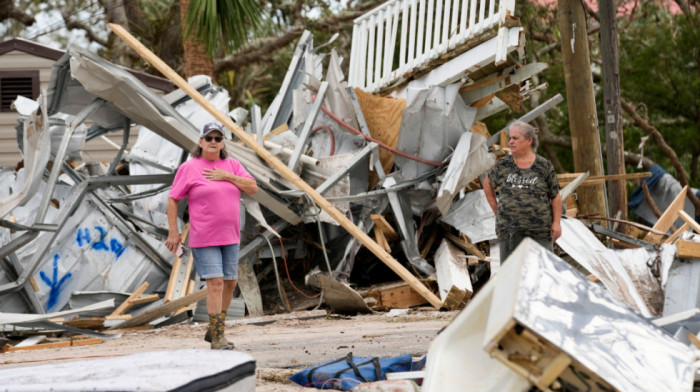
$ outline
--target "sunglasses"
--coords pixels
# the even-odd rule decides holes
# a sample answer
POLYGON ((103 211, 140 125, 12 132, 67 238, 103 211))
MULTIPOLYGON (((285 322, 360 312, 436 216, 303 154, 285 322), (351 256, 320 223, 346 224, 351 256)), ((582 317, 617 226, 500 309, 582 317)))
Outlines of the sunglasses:
POLYGON ((213 140, 217 142, 218 143, 223 141, 223 137, 221 136, 210 136, 208 135, 203 137, 206 142, 210 142, 213 140))

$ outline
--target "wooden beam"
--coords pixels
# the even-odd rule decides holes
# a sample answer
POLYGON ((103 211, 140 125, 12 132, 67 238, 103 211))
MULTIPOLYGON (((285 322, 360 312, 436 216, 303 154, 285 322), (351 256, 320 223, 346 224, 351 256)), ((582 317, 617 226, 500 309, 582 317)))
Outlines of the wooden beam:
POLYGON ((197 302, 205 298, 207 294, 207 288, 200 290, 173 301, 166 303, 147 312, 143 313, 110 328, 110 330, 128 328, 143 325, 157 319, 158 318, 169 314, 179 309, 180 307, 188 305, 194 302, 197 302))
POLYGON ((445 237, 452 241, 456 245, 469 253, 478 257, 482 260, 486 258, 484 254, 480 252, 478 248, 464 237, 458 237, 450 233, 445 232, 445 237))
MULTIPOLYGON (((671 203, 657 221, 653 227, 653 229, 666 233, 674 222, 679 216, 679 212, 682 211, 685 201, 688 186, 686 185, 671 203)), ((662 237, 662 235, 650 233, 644 239, 650 242, 659 243, 662 237)))
POLYGON ((21 351, 36 350, 53 348, 57 348, 88 345, 97 344, 103 343, 103 339, 97 338, 90 339, 86 339, 74 340, 59 342, 40 344, 32 346, 22 347, 12 347, 4 349, 0 352, 6 352, 21 351))
MULTIPOLYGON (((581 186, 600 185, 607 181, 624 180, 636 180, 651 177, 651 172, 640 172, 636 173, 618 174, 612 175, 590 176, 581 184, 581 186)), ((562 174, 557 174, 557 178, 560 184, 560 185, 567 184, 583 173, 564 173, 562 174)))
MULTIPOLYGON (((179 274, 182 262, 182 258, 177 256, 173 263, 168 283, 164 297, 164 302, 172 301, 176 287, 179 274)), ((188 235, 189 229, 189 222, 183 228, 181 237, 182 241, 186 241, 188 235)))
POLYGON ((684 220, 697 234, 700 234, 700 224, 697 223, 693 217, 692 217, 683 210, 680 210, 679 213, 680 218, 684 220))
POLYGON ((160 297, 157 293, 156 293, 148 295, 139 297, 129 301, 131 304, 133 306, 145 303, 157 301, 160 297))
POLYGON ((384 234, 380 228, 376 225, 373 228, 375 236, 375 241, 381 246, 388 252, 391 252, 391 247, 390 247, 384 234))
POLYGON ((700 242, 689 241, 685 240, 680 240, 676 242, 677 252, 675 257, 683 259, 700 259, 700 242))
POLYGON ((395 241, 399 238, 396 232, 393 228, 388 222, 383 215, 377 214, 373 214, 369 216, 374 223, 376 228, 377 227, 380 229, 384 235, 387 241, 395 241))
POLYGON ((129 301, 138 298, 148 288, 149 284, 148 282, 143 282, 133 293, 112 312, 109 316, 117 316, 121 315, 129 308, 134 304, 129 301))
POLYGON ((333 205, 265 148, 257 143, 254 136, 247 133, 232 121, 229 116, 221 111, 208 101, 179 75, 122 27, 116 24, 109 24, 110 29, 130 46, 144 59, 181 89, 231 131, 250 148, 254 151, 274 169, 298 188, 310 196, 316 204, 374 254, 402 279, 408 283, 431 303, 435 308, 439 308, 442 304, 438 297, 424 286, 414 275, 360 229, 333 205))
POLYGON ((671 244, 685 232, 689 229, 690 225, 686 222, 684 225, 664 241, 663 240, 663 244, 671 244))

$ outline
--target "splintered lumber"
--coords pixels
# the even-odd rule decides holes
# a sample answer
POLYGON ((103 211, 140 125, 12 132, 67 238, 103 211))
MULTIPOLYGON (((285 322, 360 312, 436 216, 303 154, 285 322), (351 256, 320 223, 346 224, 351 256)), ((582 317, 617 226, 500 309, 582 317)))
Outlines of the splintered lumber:
MULTIPOLYGON (((173 263, 168 283, 164 297, 164 302, 172 301, 177 285, 177 281, 180 274, 180 270, 182 262, 182 257, 177 257, 173 263)), ((186 241, 188 235, 189 229, 189 222, 184 227, 182 233, 182 240, 186 241)), ((187 256, 188 258, 191 254, 187 256)))
POLYGON ((71 339, 70 341, 66 341, 50 343, 40 344, 31 346, 23 347, 14 347, 6 348, 1 351, 0 352, 10 352, 19 351, 36 350, 67 347, 78 346, 90 345, 95 344, 101 344, 103 341, 103 339, 97 338, 91 338, 89 339, 71 339))
MULTIPOLYGON (((607 181, 620 180, 631 180, 651 177, 651 172, 638 172, 636 173, 618 174, 594 176, 590 176, 584 180, 580 186, 588 186, 601 185, 607 181)), ((564 173, 562 174, 557 174, 557 178, 560 184, 560 185, 567 184, 584 173, 564 173)))
POLYGON ((685 211, 681 210, 679 212, 680 219, 681 217, 696 233, 700 234, 700 224, 699 224, 688 214, 685 211))
POLYGON ((674 242, 677 239, 685 232, 689 229, 690 225, 686 222, 684 225, 664 241, 663 244, 670 244, 674 242))
POLYGON ((373 308, 388 308, 405 309, 425 304, 427 301, 414 290, 406 282, 393 282, 370 287, 367 292, 362 295, 366 298, 373 298, 376 302, 370 306, 373 308))
POLYGON ((375 225, 374 227, 375 241, 381 246, 388 252, 391 252, 391 248, 388 243, 384 233, 382 231, 379 227, 375 225))
POLYGON ((381 230, 385 237, 389 241, 395 241, 399 238, 396 232, 382 215, 378 214, 373 214, 369 216, 373 222, 374 222, 375 226, 381 230))
POLYGON ((159 318, 167 315, 177 310, 182 307, 206 298, 207 294, 207 289, 205 288, 173 301, 166 303, 147 312, 141 314, 114 326, 108 329, 112 330, 128 328, 143 325, 159 318))
POLYGON ((128 298, 108 316, 117 316, 121 315, 129 308, 134 305, 131 301, 135 299, 145 292, 149 285, 149 282, 143 282, 128 298))
POLYGON ((675 257, 685 259, 700 259, 700 242, 689 241, 685 240, 680 240, 676 242, 677 252, 675 257))
POLYGON ((275 170, 300 190, 308 194, 317 205, 383 262, 402 279, 406 281, 423 296, 436 308, 440 308, 441 302, 435 294, 429 290, 409 271, 334 206, 281 161, 257 142, 254 136, 247 133, 232 121, 229 116, 219 110, 158 57, 136 39, 120 25, 114 24, 109 24, 110 29, 140 55, 143 59, 149 63, 206 110, 222 124, 228 128, 249 147, 253 150, 275 170))
MULTIPOLYGON (((679 213, 684 207, 688 186, 686 185, 671 203, 654 225, 653 229, 666 233, 672 225, 675 220, 679 218, 679 213)), ((659 244, 662 237, 662 235, 650 233, 644 238, 647 241, 659 244)))
POLYGON ((467 252, 480 258, 481 259, 486 259, 485 255, 473 244, 464 236, 458 237, 446 231, 445 237, 452 241, 453 243, 467 252))
POLYGON ((130 300, 131 305, 133 306, 145 303, 157 301, 159 299, 159 295, 155 293, 153 294, 148 295, 144 296, 141 296, 132 300, 130 300))
POLYGON ((252 263, 246 258, 239 259, 238 276, 238 282, 242 296, 245 302, 249 315, 255 317, 264 316, 261 294, 258 282, 254 272, 252 263))

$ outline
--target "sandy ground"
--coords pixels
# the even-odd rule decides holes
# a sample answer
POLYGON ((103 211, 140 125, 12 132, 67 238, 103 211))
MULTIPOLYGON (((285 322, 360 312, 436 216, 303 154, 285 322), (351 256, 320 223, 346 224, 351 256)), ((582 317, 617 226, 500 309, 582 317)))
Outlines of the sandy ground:
MULTIPOLYGON (((421 357, 427 353, 430 344, 440 330, 449 324, 455 316, 456 312, 440 312, 423 307, 406 316, 389 317, 385 314, 361 315, 351 317, 334 315, 306 320, 293 319, 276 321, 265 325, 227 325, 226 333, 229 339, 235 342, 237 350, 249 353, 256 359, 257 383, 256 391, 286 391, 317 390, 312 388, 304 388, 288 381, 287 377, 297 371, 322 362, 339 358, 350 352, 357 356, 397 356, 405 354, 421 357)), ((180 324, 152 330, 124 333, 121 338, 105 340, 102 344, 62 348, 9 352, 0 355, 0 369, 14 367, 33 366, 98 357, 116 356, 142 352, 194 348, 208 348, 208 344, 202 339, 205 332, 206 324, 180 324)))

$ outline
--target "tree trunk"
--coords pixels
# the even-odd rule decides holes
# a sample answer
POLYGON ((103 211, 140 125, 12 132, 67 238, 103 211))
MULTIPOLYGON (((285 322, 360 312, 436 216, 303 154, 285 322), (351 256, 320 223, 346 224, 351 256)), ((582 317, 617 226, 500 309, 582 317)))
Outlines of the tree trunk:
POLYGON ((185 79, 195 75, 208 75, 215 83, 214 74, 214 65, 213 61, 206 52, 204 46, 195 37, 185 38, 184 34, 186 19, 186 13, 190 3, 190 0, 180 0, 180 6, 181 24, 183 35, 183 42, 185 66, 185 79))
MULTIPOLYGON (((561 33, 562 50, 565 75, 567 98, 575 172, 588 172, 593 176, 603 175, 602 164, 602 155, 594 97, 584 11, 579 1, 573 0, 558 0, 558 20, 561 33)), ((579 197, 579 210, 582 215, 589 215, 598 214, 602 216, 607 216, 606 200, 603 185, 582 188, 577 192, 579 197)))
MULTIPOLYGON (((607 163, 608 174, 625 174, 624 150, 620 101, 620 91, 618 53, 618 43, 613 0, 598 0, 599 6, 601 30, 601 47, 603 66, 604 99, 607 163)), ((610 213, 614 217, 621 211, 621 219, 627 220, 628 212, 625 180, 613 180, 608 183, 608 190, 610 213)))

